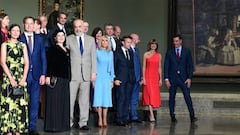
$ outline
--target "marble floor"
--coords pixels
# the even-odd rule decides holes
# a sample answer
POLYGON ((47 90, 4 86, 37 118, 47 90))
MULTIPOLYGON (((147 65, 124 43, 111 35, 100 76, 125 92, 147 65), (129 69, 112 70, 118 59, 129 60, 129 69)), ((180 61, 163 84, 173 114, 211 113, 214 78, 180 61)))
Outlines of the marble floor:
POLYGON ((215 115, 203 117, 205 116, 201 116, 197 118, 200 119, 194 124, 190 124, 189 119, 186 115, 177 116, 178 123, 174 124, 171 123, 168 115, 158 115, 158 120, 155 124, 147 122, 143 122, 142 124, 131 124, 128 126, 124 127, 120 127, 113 124, 110 124, 107 128, 103 129, 98 128, 93 126, 91 126, 91 130, 87 131, 81 131, 77 129, 74 129, 70 131, 66 132, 59 132, 55 133, 49 132, 44 132, 42 129, 43 124, 42 120, 39 120, 38 125, 39 133, 42 135, 239 135, 240 133, 240 116, 213 116, 215 115))

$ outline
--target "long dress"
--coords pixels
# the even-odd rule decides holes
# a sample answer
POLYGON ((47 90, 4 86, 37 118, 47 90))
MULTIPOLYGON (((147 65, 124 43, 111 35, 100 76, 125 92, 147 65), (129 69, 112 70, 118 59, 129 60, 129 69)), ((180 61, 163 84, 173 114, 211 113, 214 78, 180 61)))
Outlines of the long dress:
POLYGON ((65 52, 61 47, 57 45, 53 45, 53 46, 49 48, 47 60, 48 60, 47 73, 47 77, 57 77, 57 81, 55 87, 51 87, 47 86, 47 88, 45 96, 45 111, 44 130, 46 131, 57 132, 62 131, 66 131, 70 129, 70 93, 69 89, 70 71, 70 64, 69 49, 65 52))
MULTIPOLYGON (((10 80, 4 72, 3 76, 3 80, 0 93, 0 129, 1 133, 13 132, 26 133, 28 132, 28 108, 29 96, 27 92, 27 84, 26 82, 23 88, 24 92, 24 96, 17 96, 13 95, 11 91, 9 92, 8 88, 10 84, 10 80)), ((24 59, 23 50, 25 45, 21 41, 16 44, 10 42, 6 42, 2 44, 6 46, 6 63, 14 79, 18 82, 19 82, 22 77, 24 70, 24 59)))
POLYGON ((146 85, 144 85, 143 92, 143 105, 145 106, 150 105, 154 108, 159 108, 161 104, 160 92, 159 79, 159 74, 158 72, 160 59, 160 55, 159 53, 155 53, 155 54, 151 56, 152 57, 146 59, 146 63, 145 76, 146 85))
POLYGON ((111 91, 112 89, 111 84, 114 78, 114 72, 113 57, 113 53, 112 51, 102 50, 98 50, 96 51, 97 59, 97 75, 95 83, 94 91, 94 95, 93 106, 96 107, 112 107, 112 95, 111 91))

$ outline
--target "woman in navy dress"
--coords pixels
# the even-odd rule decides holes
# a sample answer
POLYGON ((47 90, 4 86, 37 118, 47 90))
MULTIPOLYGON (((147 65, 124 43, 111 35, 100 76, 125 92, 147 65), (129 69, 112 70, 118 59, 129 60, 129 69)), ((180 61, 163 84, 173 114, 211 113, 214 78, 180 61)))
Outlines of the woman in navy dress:
POLYGON ((110 46, 109 40, 107 36, 103 36, 100 41, 99 44, 96 54, 97 54, 97 77, 95 83, 94 95, 93 106, 97 108, 99 118, 98 121, 98 126, 101 127, 107 127, 107 117, 108 107, 112 107, 112 97, 111 90, 113 86, 114 72, 113 57, 113 53, 110 46))

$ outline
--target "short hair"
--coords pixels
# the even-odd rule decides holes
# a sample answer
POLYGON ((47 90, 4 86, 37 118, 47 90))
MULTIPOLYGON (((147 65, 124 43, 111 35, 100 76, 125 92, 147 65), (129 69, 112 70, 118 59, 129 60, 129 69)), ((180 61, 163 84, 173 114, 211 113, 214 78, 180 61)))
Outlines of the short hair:
POLYGON ((63 15, 62 14, 66 16, 67 18, 68 16, 69 15, 65 12, 61 12, 58 14, 58 18, 61 16, 59 15, 63 15))
MULTIPOLYGON (((21 29, 20 25, 16 24, 11 24, 8 30, 10 32, 14 27, 18 27, 20 29, 20 33, 21 33, 21 29)), ((12 35, 8 34, 8 38, 11 38, 11 36, 12 35)), ((20 35, 19 34, 19 36, 20 36, 20 35)))
POLYGON ((111 47, 109 38, 105 35, 103 36, 102 36, 98 44, 99 44, 98 47, 99 50, 105 49, 102 47, 102 41, 103 39, 107 39, 108 41, 108 47, 106 49, 107 51, 111 51, 113 49, 111 47))
POLYGON ((23 19, 23 21, 24 25, 27 19, 32 19, 34 23, 34 21, 35 19, 31 16, 25 16, 23 19))
POLYGON ((37 22, 37 24, 41 25, 42 24, 39 18, 35 18, 34 21, 34 23, 37 22))
POLYGON ((103 35, 103 30, 99 27, 97 27, 93 29, 91 36, 95 38, 96 38, 97 33, 100 31, 101 31, 103 35))
POLYGON ((151 50, 151 46, 152 44, 156 44, 157 47, 156 47, 155 51, 159 50, 158 49, 158 43, 156 39, 153 39, 148 42, 148 47, 147 51, 151 50))
POLYGON ((104 24, 104 28, 105 30, 106 26, 112 26, 114 29, 114 25, 111 23, 106 23, 104 24))
POLYGON ((174 38, 178 38, 177 37, 181 40, 182 40, 182 36, 180 34, 176 34, 172 37, 174 38))
POLYGON ((132 37, 128 35, 126 35, 122 37, 122 41, 125 41, 125 39, 131 39, 132 41, 132 37))

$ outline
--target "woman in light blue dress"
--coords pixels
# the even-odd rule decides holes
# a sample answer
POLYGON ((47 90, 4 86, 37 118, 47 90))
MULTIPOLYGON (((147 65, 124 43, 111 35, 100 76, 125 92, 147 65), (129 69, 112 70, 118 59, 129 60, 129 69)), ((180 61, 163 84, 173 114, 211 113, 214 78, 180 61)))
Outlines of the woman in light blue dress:
POLYGON ((98 126, 101 127, 107 127, 107 117, 108 107, 112 107, 112 95, 111 91, 113 86, 114 72, 113 57, 113 53, 111 50, 111 48, 108 37, 106 36, 102 36, 100 42, 97 44, 99 44, 98 48, 96 52, 97 56, 97 75, 94 88, 94 93, 93 106, 97 108, 99 118, 98 121, 98 126))

